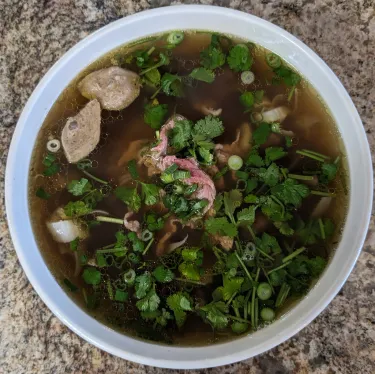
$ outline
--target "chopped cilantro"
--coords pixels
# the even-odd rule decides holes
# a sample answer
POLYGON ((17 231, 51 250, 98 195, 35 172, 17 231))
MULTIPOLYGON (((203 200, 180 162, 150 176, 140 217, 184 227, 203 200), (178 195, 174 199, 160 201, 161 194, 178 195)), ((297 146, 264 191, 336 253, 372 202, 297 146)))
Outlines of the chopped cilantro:
POLYGON ((217 117, 213 117, 212 115, 208 115, 203 119, 199 120, 194 126, 194 135, 200 135, 206 138, 211 139, 212 139, 221 135, 224 131, 224 127, 221 120, 217 117))
POLYGON ((159 199, 159 195, 160 187, 154 184, 150 184, 142 183, 141 181, 142 191, 142 195, 144 199, 145 204, 149 206, 151 205, 155 205, 157 203, 159 199))
POLYGON ((226 58, 219 45, 214 45, 211 41, 211 44, 204 50, 200 53, 200 61, 201 65, 207 69, 213 70, 225 64, 225 60, 226 58))
POLYGON ((237 220, 239 224, 243 223, 247 225, 252 225, 255 221, 255 212, 257 208, 257 206, 249 206, 251 207, 244 208, 240 211, 237 214, 237 220))
POLYGON ((85 178, 81 178, 80 180, 73 180, 69 183, 67 188, 70 193, 75 196, 80 196, 92 190, 92 185, 89 181, 89 180, 85 178))
POLYGON ((178 327, 181 328, 185 322, 186 318, 186 311, 191 311, 192 309, 191 302, 187 294, 180 292, 168 296, 167 300, 167 304, 170 309, 174 312, 175 319, 178 327))
POLYGON ((116 197, 120 199, 122 201, 127 205, 128 205, 131 210, 137 213, 141 206, 141 198, 138 193, 136 188, 133 188, 120 186, 115 189, 115 193, 116 197))
POLYGON ((256 238, 255 242, 257 247, 267 254, 272 253, 276 254, 281 253, 281 249, 277 240, 275 237, 270 235, 266 233, 263 233, 261 238, 256 238))
POLYGON ((73 251, 77 251, 79 243, 79 239, 78 237, 69 243, 70 247, 71 250, 73 251))
POLYGON ((161 86, 163 91, 166 95, 171 96, 182 97, 183 95, 183 85, 181 77, 169 73, 165 73, 162 78, 161 81, 161 86))
POLYGON ((160 299, 155 290, 156 289, 151 289, 146 295, 146 296, 139 300, 136 304, 137 308, 141 311, 146 312, 151 312, 156 311, 159 306, 160 302, 160 299))
POLYGON ((135 294, 138 299, 144 298, 150 289, 152 285, 152 278, 150 273, 149 272, 145 272, 135 278, 135 289, 136 293, 135 294))
POLYGON ((195 264, 190 262, 183 262, 179 265, 178 269, 182 275, 186 278, 191 280, 198 281, 200 280, 200 271, 199 267, 195 264))
POLYGON ((64 208, 64 213, 69 217, 76 217, 85 215, 89 214, 92 210, 92 208, 82 201, 78 201, 72 202, 71 200, 64 208))
POLYGON ((253 138, 255 145, 260 145, 264 144, 267 140, 271 132, 271 128, 269 124, 265 123, 261 123, 254 132, 253 134, 253 138))
POLYGON ((215 235, 217 234, 225 236, 234 237, 237 235, 237 230, 236 225, 230 222, 228 222, 227 218, 223 217, 218 217, 220 218, 210 218, 205 221, 205 225, 206 231, 210 233, 211 234, 215 235))
POLYGON ((157 266, 153 272, 153 276, 155 277, 156 281, 162 283, 166 283, 171 282, 174 278, 174 274, 171 270, 166 268, 162 266, 157 266))
POLYGON ((310 192, 307 186, 299 183, 295 179, 287 178, 282 184, 275 186, 271 188, 271 193, 275 196, 285 204, 290 204, 296 206, 294 207, 298 207, 302 204, 302 199, 308 196, 310 192))
POLYGON ((170 130, 168 134, 170 142, 170 145, 178 151, 189 145, 189 141, 191 140, 192 126, 192 122, 188 120, 181 120, 179 121, 175 121, 175 125, 173 129, 170 130))
POLYGON ((215 77, 215 73, 211 70, 207 69, 203 67, 198 67, 200 68, 196 68, 190 73, 190 77, 194 78, 194 79, 208 83, 212 83, 214 81, 215 77))
POLYGON ((139 176, 137 169, 137 164, 135 159, 133 159, 129 161, 127 165, 128 170, 132 178, 136 180, 137 178, 138 180, 139 176))
POLYGON ((86 283, 92 285, 98 285, 101 281, 101 273, 96 268, 92 267, 87 267, 89 268, 84 269, 83 274, 83 278, 86 283))
POLYGON ((45 191, 42 187, 40 187, 36 190, 35 195, 38 197, 42 199, 47 200, 51 197, 51 195, 45 191))
POLYGON ((114 299, 119 302, 124 302, 128 300, 128 292, 118 289, 116 289, 114 299))
POLYGON ((150 127, 156 130, 159 130, 164 122, 168 112, 168 106, 167 104, 163 104, 155 105, 153 103, 149 103, 145 105, 144 120, 146 124, 150 125, 150 127))
POLYGON ((277 160, 287 155, 287 152, 282 149, 284 148, 280 147, 267 147, 265 151, 265 159, 266 165, 268 165, 277 160))
POLYGON ((254 104, 254 96, 252 92, 247 91, 247 92, 242 93, 240 96, 240 102, 245 108, 247 110, 252 108, 254 104))
POLYGON ((210 323, 213 328, 218 330, 226 328, 229 322, 229 320, 226 314, 228 313, 228 308, 225 303, 221 301, 212 302, 200 308, 205 314, 206 321, 210 323))
POLYGON ((229 65, 230 69, 231 69, 236 72, 240 72, 249 70, 251 66, 253 61, 252 57, 248 48, 245 44, 238 44, 231 49, 228 56, 227 61, 229 65))

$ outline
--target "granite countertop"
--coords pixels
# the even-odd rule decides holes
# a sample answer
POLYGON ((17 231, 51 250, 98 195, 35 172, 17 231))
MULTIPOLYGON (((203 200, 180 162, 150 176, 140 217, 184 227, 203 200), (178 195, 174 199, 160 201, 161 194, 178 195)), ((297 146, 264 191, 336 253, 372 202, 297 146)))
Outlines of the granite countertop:
MULTIPOLYGON (((362 118, 372 150, 375 156, 375 121, 374 117, 375 99, 375 9, 373 0, 190 0, 183 1, 147 0, 0 0, 0 212, 0 373, 173 373, 174 371, 146 367, 117 358, 97 349, 77 336, 61 323, 47 308, 30 285, 17 259, 6 223, 3 191, 5 164, 9 145, 19 114, 37 83, 52 64, 77 42, 98 28, 126 15, 154 7, 185 3, 211 4, 236 8, 268 20, 284 28, 302 40, 322 57, 339 77, 349 92, 362 118)), ((294 337, 269 352, 243 362, 219 368, 198 371, 194 373, 280 373, 375 373, 375 225, 373 216, 365 245, 356 267, 343 288, 330 305, 316 320, 294 337)))

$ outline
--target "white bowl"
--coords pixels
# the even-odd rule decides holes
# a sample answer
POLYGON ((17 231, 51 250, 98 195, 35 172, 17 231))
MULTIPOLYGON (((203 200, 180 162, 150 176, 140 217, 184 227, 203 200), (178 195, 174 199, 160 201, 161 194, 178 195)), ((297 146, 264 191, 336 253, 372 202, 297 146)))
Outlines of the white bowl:
POLYGON ((53 313, 65 324, 84 339, 104 350, 125 359, 148 365, 171 368, 200 368, 218 366, 245 359, 264 352, 286 340, 310 323, 328 304, 342 287, 357 259, 364 241, 370 217, 373 187, 371 158, 369 148, 360 118, 349 96, 336 76, 320 58, 299 40, 280 28, 266 21, 238 11, 208 6, 175 6, 142 12, 114 22, 89 36, 66 53, 48 72, 34 91, 22 113, 13 136, 6 168, 6 203, 9 228, 20 261, 32 285, 53 313), (28 174, 31 155, 38 132, 49 110, 67 84, 84 68, 99 57, 118 46, 152 34, 175 29, 196 29, 222 32, 248 39, 265 47, 281 56, 311 82, 328 106, 340 130, 348 157, 350 177, 350 206, 341 241, 328 268, 316 285, 302 301, 287 314, 268 327, 249 335, 227 343, 212 346, 192 348, 165 346, 144 342, 119 334, 95 320, 73 303, 53 277, 45 264, 35 241, 31 227, 27 196, 28 188, 28 174))

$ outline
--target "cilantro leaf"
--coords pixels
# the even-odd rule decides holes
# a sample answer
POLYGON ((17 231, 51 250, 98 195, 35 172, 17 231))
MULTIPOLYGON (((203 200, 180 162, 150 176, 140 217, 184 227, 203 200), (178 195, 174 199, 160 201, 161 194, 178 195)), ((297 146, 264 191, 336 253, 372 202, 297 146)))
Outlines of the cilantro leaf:
POLYGON ((210 46, 209 46, 204 50, 200 53, 200 61, 201 65, 207 69, 213 70, 225 64, 225 55, 219 47, 211 44, 210 46))
POLYGON ((101 279, 101 273, 96 268, 92 267, 87 267, 89 268, 84 269, 82 276, 85 282, 90 285, 97 285, 100 283, 101 279))
POLYGON ((77 238, 70 242, 69 245, 71 250, 73 251, 77 251, 79 243, 79 239, 77 236, 77 238))
POLYGON ((200 280, 200 271, 197 265, 191 262, 183 262, 179 265, 178 269, 182 275, 186 278, 191 280, 198 281, 200 280))
POLYGON ((235 224, 228 222, 227 218, 224 217, 214 218, 213 217, 208 219, 205 222, 205 227, 206 231, 213 235, 219 234, 225 236, 234 237, 238 234, 237 229, 235 224))
POLYGON ((38 197, 42 199, 47 200, 51 197, 51 195, 45 191, 42 187, 40 187, 36 190, 35 195, 38 197))
POLYGON ((186 315, 187 317, 186 311, 191 311, 192 309, 191 303, 188 297, 185 293, 179 292, 169 296, 167 299, 167 304, 170 309, 174 312, 175 319, 178 327, 181 328, 186 320, 186 315))
POLYGON ((276 254, 281 253, 281 248, 276 238, 266 233, 263 233, 261 238, 256 238, 255 242, 257 247, 267 254, 272 253, 276 254))
POLYGON ((254 132, 253 135, 253 140, 255 144, 255 145, 259 145, 264 144, 267 140, 271 132, 271 128, 269 124, 265 123, 261 123, 254 132))
POLYGON ((69 217, 74 217, 86 215, 92 211, 92 208, 82 201, 78 201, 72 202, 71 200, 64 208, 64 213, 69 217))
POLYGON ((122 201, 127 205, 128 205, 131 210, 135 212, 138 212, 141 206, 141 198, 138 193, 136 188, 133 188, 121 186, 115 189, 115 193, 116 197, 120 199, 122 201))
POLYGON ((241 104, 247 109, 247 110, 252 108, 254 104, 254 96, 252 92, 251 92, 248 91, 241 94, 239 99, 241 104))
POLYGON ((145 105, 145 107, 144 120, 146 124, 150 125, 150 127, 156 130, 160 129, 167 115, 168 111, 168 106, 169 105, 165 104, 156 105, 149 103, 145 105))
POLYGON ((142 195, 144 199, 146 205, 151 206, 149 205, 154 205, 157 203, 159 199, 159 195, 160 187, 154 184, 150 184, 142 183, 141 181, 142 191, 142 195))
POLYGON ((150 272, 146 272, 136 277, 135 282, 135 286, 136 296, 139 300, 140 299, 146 296, 147 293, 150 289, 152 285, 152 278, 150 272))
POLYGON ((319 179, 321 183, 326 184, 327 184, 333 180, 335 179, 337 172, 338 168, 336 164, 332 163, 332 164, 327 163, 323 163, 321 168, 322 172, 322 174, 319 179))
POLYGON ((139 175, 137 169, 137 164, 135 159, 133 159, 129 161, 127 167, 130 174, 133 180, 134 178, 135 180, 139 178, 139 175))
POLYGON ((88 179, 84 178, 79 179, 81 180, 73 180, 69 183, 67 188, 69 192, 75 196, 80 196, 92 190, 92 186, 88 179))
POLYGON ((239 291, 244 280, 244 278, 242 277, 230 277, 228 273, 227 273, 223 275, 223 288, 222 290, 224 302, 230 299, 234 293, 235 293, 239 291))
POLYGON ((283 80, 286 85, 291 87, 296 85, 301 81, 301 77, 291 69, 285 66, 280 66, 280 67, 273 69, 274 73, 280 78, 283 80))
POLYGON ((308 196, 310 192, 307 186, 299 183, 295 179, 287 178, 282 184, 275 186, 271 188, 271 193, 275 196, 285 204, 290 204, 296 206, 294 207, 298 207, 302 204, 302 199, 308 196))
POLYGON ((254 205, 243 209, 237 213, 237 220, 239 224, 243 223, 247 225, 252 225, 255 221, 255 212, 257 208, 258 207, 254 205))
POLYGON ((262 158, 259 154, 258 151, 258 147, 253 147, 249 154, 247 159, 246 161, 246 165, 251 166, 257 167, 261 167, 264 166, 264 162, 262 158))
POLYGON ((184 248, 181 252, 182 257, 184 261, 186 261, 195 262, 197 265, 201 265, 203 261, 203 253, 200 249, 199 247, 192 247, 190 248, 184 248))
POLYGON ((120 302, 124 302, 128 300, 128 292, 118 289, 116 289, 115 293, 114 300, 120 302))
POLYGON ((136 236, 138 235, 134 232, 129 232, 127 236, 128 238, 132 243, 134 252, 143 252, 144 248, 145 250, 145 245, 143 241, 136 236))
POLYGON ((152 273, 156 280, 157 281, 161 283, 166 283, 171 282, 174 278, 174 273, 169 269, 162 266, 159 266, 154 269, 153 273, 152 273))
POLYGON ((290 236, 294 234, 294 229, 286 222, 280 222, 276 221, 272 224, 278 229, 281 234, 286 236, 290 236))
POLYGON ((170 145, 178 151, 188 146, 191 139, 192 127, 192 122, 188 120, 181 120, 179 121, 175 121, 175 126, 169 131, 168 136, 170 141, 170 145))
POLYGON ((253 62, 253 61, 252 57, 248 48, 245 44, 238 44, 231 49, 228 56, 227 61, 231 70, 237 72, 249 70, 253 62))
POLYGON ((154 68, 144 73, 145 79, 146 77, 145 82, 155 87, 156 87, 160 85, 161 77, 159 70, 156 68, 154 68))
POLYGON ((308 260, 307 263, 310 273, 313 277, 318 277, 323 271, 327 265, 327 261, 323 258, 319 256, 318 256, 308 260))
POLYGON ((289 220, 293 217, 290 213, 285 211, 285 207, 274 201, 271 197, 267 197, 263 203, 262 201, 262 208, 261 206, 262 213, 266 215, 268 217, 273 221, 277 221, 284 222, 289 220))
POLYGON ((199 120, 194 126, 194 135, 201 135, 205 137, 205 138, 212 139, 221 135, 224 131, 224 127, 221 120, 218 118, 211 115, 207 115, 204 119, 199 120))
POLYGON ((242 192, 237 189, 235 189, 228 192, 224 192, 224 206, 225 214, 229 217, 231 222, 235 223, 234 217, 234 213, 237 208, 239 208, 242 203, 243 199, 242 198, 242 192))
POLYGON ((216 302, 212 302, 200 308, 204 313, 205 311, 205 316, 206 320, 210 323, 213 328, 218 330, 226 328, 229 322, 229 320, 227 316, 226 317, 226 313, 228 313, 228 308, 224 302, 222 301, 218 301, 216 302))
POLYGON ((146 215, 146 219, 145 219, 148 230, 152 232, 160 230, 164 227, 164 223, 165 223, 164 219, 161 217, 157 217, 155 213, 149 213, 146 215))
POLYGON ((137 301, 136 305, 139 310, 145 312, 152 312, 156 311, 160 303, 160 299, 155 290, 156 289, 151 289, 147 294, 145 297, 138 301, 137 301))
POLYGON ((280 177, 280 170, 278 166, 274 163, 272 163, 267 169, 263 168, 259 169, 259 173, 258 175, 261 180, 266 184, 271 187, 277 185, 279 181, 280 177))
POLYGON ((196 68, 190 73, 190 77, 194 78, 194 79, 208 83, 212 83, 214 81, 215 77, 215 73, 211 70, 209 70, 203 67, 198 67, 200 68, 196 68))
POLYGON ((277 160, 287 155, 287 152, 282 149, 284 148, 280 147, 267 147, 265 151, 265 159, 266 165, 268 165, 277 160))
POLYGON ((163 91, 166 95, 171 96, 182 97, 183 95, 183 85, 181 77, 169 73, 165 73, 162 78, 161 81, 161 86, 163 91))

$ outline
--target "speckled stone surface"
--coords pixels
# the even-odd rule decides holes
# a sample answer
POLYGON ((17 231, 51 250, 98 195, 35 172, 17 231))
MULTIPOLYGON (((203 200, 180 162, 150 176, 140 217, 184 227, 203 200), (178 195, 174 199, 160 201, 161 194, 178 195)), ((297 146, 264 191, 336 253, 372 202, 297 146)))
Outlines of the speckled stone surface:
MULTIPOLYGON (((126 15, 154 7, 178 4, 202 3, 231 7, 262 17, 284 28, 299 38, 318 53, 338 75, 349 92, 361 116, 375 157, 375 124, 374 119, 375 97, 375 8, 373 0, 203 0, 199 1, 131 0, 0 0, 0 373, 135 373, 174 373, 172 371, 146 367, 119 359, 99 350, 82 340, 62 324, 46 307, 29 284, 17 259, 6 225, 3 188, 5 165, 9 144, 19 115, 27 99, 40 79, 53 63, 77 42, 98 28, 126 15)), ((293 338, 267 353, 246 361, 224 367, 199 371, 194 373, 265 373, 269 374, 298 373, 375 373, 375 224, 373 216, 364 249, 354 270, 344 287, 327 309, 311 324, 293 338)))

